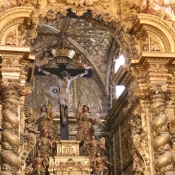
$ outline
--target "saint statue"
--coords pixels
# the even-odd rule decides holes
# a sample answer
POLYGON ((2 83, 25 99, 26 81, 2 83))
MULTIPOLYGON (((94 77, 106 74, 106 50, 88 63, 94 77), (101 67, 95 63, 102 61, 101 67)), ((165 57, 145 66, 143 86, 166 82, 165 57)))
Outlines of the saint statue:
POLYGON ((93 162, 94 166, 93 164, 94 171, 96 175, 101 175, 101 174, 105 175, 109 175, 109 170, 107 166, 107 164, 111 165, 113 164, 108 161, 106 156, 101 156, 101 155, 98 151, 96 154, 96 157, 93 162))
POLYGON ((38 129, 42 135, 47 129, 47 131, 49 135, 50 138, 53 134, 53 124, 54 114, 52 110, 52 104, 49 102, 47 106, 45 105, 41 107, 40 111, 40 115, 38 116, 37 117, 35 123, 38 123, 38 129))
POLYGON ((89 137, 90 139, 93 134, 94 136, 94 130, 93 125, 96 123, 96 119, 91 115, 89 111, 89 107, 85 105, 84 104, 82 110, 80 104, 78 108, 77 119, 78 124, 77 133, 77 140, 83 141, 88 140, 89 137))

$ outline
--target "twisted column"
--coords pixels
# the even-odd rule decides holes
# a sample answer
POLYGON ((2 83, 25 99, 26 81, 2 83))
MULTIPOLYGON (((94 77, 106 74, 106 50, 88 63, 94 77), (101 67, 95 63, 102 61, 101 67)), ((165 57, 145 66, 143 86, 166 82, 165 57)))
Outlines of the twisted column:
POLYGON ((1 143, 2 148, 0 153, 1 161, 1 168, 0 175, 21 175, 21 158, 20 158, 23 154, 21 156, 20 143, 20 101, 22 96, 26 96, 25 93, 27 92, 25 86, 28 76, 29 76, 28 71, 33 60, 28 60, 31 58, 28 58, 30 51, 29 47, 15 47, 4 46, 0 46, 0 52, 1 62, 0 66, 1 78, 1 85, 0 87, 1 93, 0 93, 2 101, 2 122, 1 143))
POLYGON ((20 164, 20 157, 19 149, 20 145, 19 128, 19 123, 18 108, 18 104, 17 100, 18 94, 17 88, 14 85, 10 84, 8 86, 4 87, 2 92, 3 96, 2 113, 2 128, 3 130, 1 134, 2 138, 2 149, 0 154, 2 163, 1 164, 1 168, 0 175, 7 175, 19 174, 20 164))
POLYGON ((151 100, 151 107, 153 118, 152 126, 153 132, 153 143, 155 162, 155 169, 157 173, 157 175, 173 175, 175 174, 173 166, 173 157, 170 145, 170 134, 168 130, 168 117, 165 111, 166 104, 165 96, 165 92, 161 92, 157 93, 154 93, 151 100))
POLYGON ((150 161, 150 175, 175 175, 173 155, 171 134, 170 127, 170 119, 167 113, 168 106, 170 102, 169 101, 169 93, 174 91, 174 74, 171 73, 174 72, 174 66, 171 65, 175 59, 171 54, 150 53, 142 52, 142 56, 137 60, 137 64, 133 62, 132 66, 136 69, 136 74, 134 74, 136 78, 138 87, 135 91, 137 98, 141 105, 141 109, 146 115, 141 117, 142 121, 142 125, 146 135, 147 135, 148 141, 143 149, 146 150, 148 146, 148 150, 150 161), (146 130, 145 131, 144 126, 146 126, 146 130), (144 91, 145 95, 142 95, 144 91))

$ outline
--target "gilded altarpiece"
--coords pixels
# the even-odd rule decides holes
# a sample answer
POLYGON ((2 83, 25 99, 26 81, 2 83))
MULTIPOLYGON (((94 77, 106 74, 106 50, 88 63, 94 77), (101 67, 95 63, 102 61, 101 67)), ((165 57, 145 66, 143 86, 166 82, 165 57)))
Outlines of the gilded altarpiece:
MULTIPOLYGON (((1 34, 1 45, 23 46, 28 44, 32 48, 31 52, 34 52, 36 48, 40 47, 39 53, 48 47, 42 46, 35 47, 41 40, 45 41, 54 39, 53 44, 57 43, 58 30, 62 27, 58 26, 57 31, 55 36, 43 37, 39 35, 37 43, 32 39, 36 38, 39 32, 39 25, 53 22, 51 26, 53 28, 56 20, 59 24, 60 19, 56 15, 60 13, 62 17, 66 17, 70 11, 79 18, 72 20, 73 27, 84 24, 79 17, 91 10, 91 18, 95 19, 98 24, 100 23, 109 29, 113 28, 112 34, 110 32, 99 30, 95 33, 87 31, 83 33, 87 36, 91 33, 94 37, 101 34, 108 39, 90 39, 81 37, 81 32, 76 32, 73 34, 80 35, 75 39, 69 38, 69 42, 73 43, 86 57, 96 70, 98 77, 90 80, 82 79, 71 84, 70 91, 71 95, 70 116, 70 137, 75 140, 76 130, 76 122, 75 118, 77 105, 79 101, 83 104, 87 103, 93 112, 104 115, 108 112, 108 105, 107 101, 109 80, 108 82, 110 66, 105 65, 107 62, 112 40, 112 35, 120 44, 121 50, 123 50, 127 60, 126 64, 132 62, 132 66, 136 69, 136 74, 132 71, 131 67, 127 67, 127 71, 135 78, 135 82, 139 89, 136 86, 132 93, 137 97, 138 106, 142 110, 134 122, 131 118, 134 112, 129 111, 128 113, 131 117, 125 118, 121 115, 124 105, 112 108, 116 111, 119 110, 118 114, 114 113, 113 120, 108 131, 113 131, 113 145, 115 156, 114 161, 119 161, 114 163, 114 168, 116 173, 125 175, 136 174, 161 174, 174 174, 174 90, 174 68, 171 73, 169 65, 174 66, 174 58, 175 42, 174 24, 175 18, 173 13, 174 9, 174 2, 166 2, 170 10, 164 9, 164 4, 149 0, 147 5, 143 6, 143 2, 139 5, 134 1, 91 1, 76 2, 64 1, 36 1, 32 2, 28 1, 21 1, 21 4, 16 1, 7 0, 0 3, 0 7, 2 15, 0 19, 1 24, 0 28, 1 34), (157 4, 162 16, 148 3, 157 4), (143 58, 139 56, 142 51, 146 51, 150 53, 143 58), (121 117, 123 122, 118 122, 118 126, 111 125, 121 117), (136 153, 132 152, 132 140, 134 142, 136 153), (27 26, 24 25, 24 18, 29 18, 27 26), (166 139, 166 142, 158 144, 159 139, 166 139), (161 160, 166 158, 167 162, 161 164, 161 160), (101 51, 101 46, 108 48, 101 51), (147 14, 136 14, 143 13, 143 9, 147 14), (167 62, 161 61, 162 57, 167 62), (96 43, 96 47, 91 46, 96 43), (11 8, 13 10, 6 10, 11 8), (31 39, 31 45, 29 44, 31 39)), ((27 104, 38 112, 43 104, 51 101, 55 110, 56 116, 54 120, 55 125, 58 126, 59 118, 59 108, 57 96, 58 90, 54 79, 44 76, 39 77, 35 76, 32 83, 33 89, 33 93, 27 98, 27 104)), ((129 76, 122 76, 121 78, 128 82, 129 76)), ((124 84, 128 89, 128 85, 121 80, 119 84, 124 84)), ((92 26, 86 20, 86 27, 92 26)), ((22 85, 26 83, 20 78, 22 85)), ((55 127, 57 134, 60 129, 55 127)), ((14 78, 14 75, 7 79, 14 78)), ((6 157, 3 162, 7 161, 6 157)), ((2 64, 2 68, 6 67, 2 64)), ((112 117, 109 114, 108 118, 112 117)))

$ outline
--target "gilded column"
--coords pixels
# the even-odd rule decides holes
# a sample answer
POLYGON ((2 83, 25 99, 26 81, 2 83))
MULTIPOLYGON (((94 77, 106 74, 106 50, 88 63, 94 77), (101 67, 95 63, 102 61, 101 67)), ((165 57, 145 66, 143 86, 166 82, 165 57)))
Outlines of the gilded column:
MULTIPOLYGON (((173 76, 169 73, 169 69, 168 67, 172 62, 174 58, 172 56, 168 57, 168 54, 152 53, 142 53, 142 56, 135 67, 137 70, 144 69, 144 77, 142 74, 141 78, 137 78, 139 92, 145 92, 145 100, 143 101, 140 99, 142 111, 145 115, 145 120, 147 127, 146 137, 149 139, 147 144, 150 161, 149 160, 150 166, 150 172, 152 175, 156 174, 157 175, 166 175, 171 174, 171 175, 175 174, 173 166, 173 154, 171 146, 171 134, 169 128, 169 119, 167 113, 167 105, 169 102, 168 94, 169 92, 168 85, 169 87, 169 80, 173 76), (143 104, 147 104, 147 105, 143 108, 143 104)), ((142 125, 143 127, 143 122, 142 125)))
POLYGON ((1 168, 0 175, 19 175, 21 170, 21 166, 20 137, 20 100, 22 96, 21 92, 23 92, 25 88, 26 79, 25 72, 29 70, 24 71, 24 67, 23 63, 25 62, 24 59, 28 59, 27 55, 30 51, 30 49, 26 47, 16 47, 4 46, 0 46, 0 54, 2 61, 0 68, 1 73, 2 77, 1 78, 2 110, 2 121, 1 144, 1 150, 0 154, 1 160, 1 168))
POLYGON ((175 172, 173 166, 173 156, 171 147, 170 142, 170 133, 168 127, 168 117, 166 111, 167 106, 168 102, 167 89, 168 91, 168 77, 170 76, 168 68, 168 64, 169 64, 171 59, 165 58, 160 58, 149 59, 148 57, 147 61, 150 66, 148 70, 149 83, 150 87, 150 92, 152 123, 152 130, 154 157, 155 170, 157 174, 175 174, 175 172))
POLYGON ((2 139, 1 143, 2 145, 2 149, 0 154, 1 156, 2 165, 1 166, 1 170, 0 174, 2 175, 9 174, 9 175, 13 174, 17 174, 19 173, 20 165, 20 156, 19 150, 20 144, 19 129, 19 125, 18 106, 18 99, 17 101, 18 96, 18 92, 17 87, 13 84, 11 83, 6 86, 4 85, 0 85, 3 86, 2 92, 3 96, 2 101, 3 101, 2 110, 2 117, 3 121, 2 122, 3 130, 1 134, 2 139))

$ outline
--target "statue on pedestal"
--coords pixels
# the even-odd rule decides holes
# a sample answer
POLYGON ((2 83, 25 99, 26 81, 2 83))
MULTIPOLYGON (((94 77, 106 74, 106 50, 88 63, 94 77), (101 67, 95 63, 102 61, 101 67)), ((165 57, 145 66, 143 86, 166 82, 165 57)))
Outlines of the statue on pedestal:
POLYGON ((37 118, 35 122, 36 123, 38 123, 38 129, 42 135, 47 129, 47 132, 49 135, 50 138, 53 134, 53 124, 54 114, 52 110, 52 104, 49 102, 47 106, 46 105, 42 106, 40 110, 40 114, 37 118))
POLYGON ((80 104, 78 108, 77 119, 78 124, 77 133, 77 140, 83 141, 86 140, 90 140, 87 138, 91 138, 92 135, 94 135, 94 130, 93 126, 96 122, 96 119, 93 117, 92 116, 89 111, 89 107, 85 105, 84 104, 82 108, 81 108, 80 104))
POLYGON ((105 175, 109 175, 109 170, 107 166, 107 164, 112 165, 107 159, 108 158, 104 156, 100 156, 102 155, 98 152, 96 153, 96 157, 93 161, 94 164, 93 165, 94 171, 96 175, 101 175, 101 174, 105 175))

